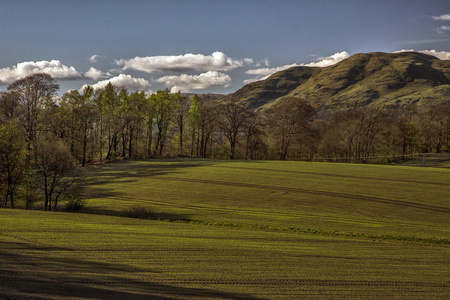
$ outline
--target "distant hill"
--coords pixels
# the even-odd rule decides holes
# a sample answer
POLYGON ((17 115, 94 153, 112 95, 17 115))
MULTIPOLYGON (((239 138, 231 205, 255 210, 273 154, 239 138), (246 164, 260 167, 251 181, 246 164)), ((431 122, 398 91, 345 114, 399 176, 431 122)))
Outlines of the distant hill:
POLYGON ((436 57, 414 52, 408 52, 391 54, 378 52, 374 53, 356 54, 332 66, 320 68, 316 67, 295 67, 275 73, 267 79, 249 84, 227 97, 234 97, 252 109, 262 109, 273 104, 287 96, 294 96, 303 98, 308 101, 322 113, 329 112, 339 109, 350 109, 368 105, 373 106, 404 106, 413 102, 423 107, 450 102, 450 61, 440 60, 436 57))
POLYGON ((256 109, 276 99, 284 96, 292 92, 301 85, 311 78, 312 75, 317 73, 322 69, 314 67, 295 67, 275 73, 265 80, 254 82, 245 86, 233 94, 228 95, 246 104, 251 109, 256 109))

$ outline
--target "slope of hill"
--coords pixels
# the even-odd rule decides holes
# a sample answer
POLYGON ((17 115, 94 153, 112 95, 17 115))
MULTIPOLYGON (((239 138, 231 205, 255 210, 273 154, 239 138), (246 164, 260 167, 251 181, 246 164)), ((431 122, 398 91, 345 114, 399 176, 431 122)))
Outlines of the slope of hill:
POLYGON ((349 109, 367 105, 378 106, 404 106, 410 103, 415 103, 419 106, 427 106, 450 102, 450 61, 439 60, 435 57, 419 53, 409 52, 391 54, 375 52, 354 55, 332 66, 321 68, 295 67, 275 74, 263 81, 253 83, 246 86, 231 95, 247 104, 251 108, 258 108, 280 100, 287 96, 294 96, 304 98, 320 111, 342 109, 349 109), (280 89, 279 82, 289 82, 280 89))
POLYGON ((260 107, 267 103, 284 96, 292 92, 300 85, 307 81, 313 75, 320 71, 320 68, 316 67, 294 67, 276 73, 272 75, 267 79, 251 83, 245 86, 231 95, 228 95, 240 101, 246 105, 251 109, 255 109, 260 107))

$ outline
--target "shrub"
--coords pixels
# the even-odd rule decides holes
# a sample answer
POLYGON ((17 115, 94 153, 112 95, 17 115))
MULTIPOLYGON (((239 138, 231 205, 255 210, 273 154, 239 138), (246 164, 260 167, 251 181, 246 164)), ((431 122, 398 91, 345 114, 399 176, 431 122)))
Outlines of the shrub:
POLYGON ((83 188, 81 182, 78 182, 64 193, 64 200, 67 200, 65 210, 68 212, 78 212, 82 211, 85 207, 87 203, 87 200, 82 198, 82 192, 83 188))
POLYGON ((126 217, 143 219, 154 219, 155 217, 152 212, 148 208, 136 206, 126 210, 124 213, 124 214, 126 217))

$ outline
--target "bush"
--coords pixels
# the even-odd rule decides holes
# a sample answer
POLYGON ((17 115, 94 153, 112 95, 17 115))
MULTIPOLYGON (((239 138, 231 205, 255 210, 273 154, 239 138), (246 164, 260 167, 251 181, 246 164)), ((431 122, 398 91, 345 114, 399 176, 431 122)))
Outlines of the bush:
POLYGON ((124 213, 125 217, 135 218, 144 219, 154 219, 155 217, 151 211, 150 210, 150 209, 144 207, 140 207, 136 206, 138 207, 133 207, 129 209, 127 209, 124 213))
POLYGON ((87 203, 87 200, 79 198, 72 198, 72 197, 68 199, 66 204, 66 208, 65 208, 67 212, 79 212, 83 210, 87 203))
POLYGON ((66 200, 66 206, 65 208, 67 212, 78 212, 82 211, 85 207, 87 203, 87 200, 82 198, 82 192, 83 188, 81 182, 78 182, 68 190, 66 192, 64 196, 64 200, 66 200))

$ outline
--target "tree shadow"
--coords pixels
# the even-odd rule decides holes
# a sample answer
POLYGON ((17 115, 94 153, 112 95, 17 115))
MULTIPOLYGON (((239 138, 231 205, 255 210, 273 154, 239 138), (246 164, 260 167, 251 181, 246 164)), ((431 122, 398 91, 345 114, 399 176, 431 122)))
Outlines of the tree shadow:
POLYGON ((134 273, 154 273, 155 277, 157 272, 144 268, 133 267, 123 264, 115 263, 93 262, 87 260, 71 258, 51 257, 52 251, 73 251, 69 248, 56 248, 52 249, 25 243, 17 243, 1 242, 0 247, 0 299, 40 299, 72 297, 91 299, 179 299, 180 297, 191 298, 226 299, 261 299, 245 294, 219 291, 210 288, 194 287, 186 287, 161 283, 151 279, 131 279, 134 273))
POLYGON ((213 162, 205 161, 197 161, 176 159, 166 161, 161 159, 156 161, 150 160, 129 160, 113 162, 94 166, 89 166, 85 171, 86 176, 83 181, 83 185, 87 190, 88 197, 92 199, 110 197, 116 197, 124 194, 113 190, 107 187, 102 187, 115 183, 128 183, 135 182, 144 177, 149 178, 164 175, 178 173, 187 168, 199 167, 213 164, 213 162))

